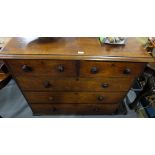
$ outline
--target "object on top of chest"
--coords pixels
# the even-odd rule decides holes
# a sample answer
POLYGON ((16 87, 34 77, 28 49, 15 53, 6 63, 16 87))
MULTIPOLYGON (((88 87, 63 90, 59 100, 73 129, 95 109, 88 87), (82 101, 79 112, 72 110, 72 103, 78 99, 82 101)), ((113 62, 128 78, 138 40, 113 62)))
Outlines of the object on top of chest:
POLYGON ((101 43, 101 44, 105 44, 118 45, 125 45, 127 40, 127 38, 123 37, 101 37, 99 38, 101 43))

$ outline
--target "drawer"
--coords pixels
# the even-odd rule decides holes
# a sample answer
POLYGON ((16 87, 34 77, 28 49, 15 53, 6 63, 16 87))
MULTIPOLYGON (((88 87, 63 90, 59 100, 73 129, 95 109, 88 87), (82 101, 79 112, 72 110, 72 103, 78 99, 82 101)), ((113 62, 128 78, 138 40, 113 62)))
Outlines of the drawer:
POLYGON ((28 78, 20 76, 16 78, 16 79, 21 88, 26 91, 91 91, 128 91, 132 84, 134 80, 134 78, 104 78, 106 77, 100 78, 81 78, 78 80, 77 80, 74 78, 55 78, 55 79, 48 77, 32 77, 28 78))
POLYGON ((50 104, 57 103, 81 103, 83 104, 88 103, 97 104, 95 103, 101 104, 108 103, 112 104, 113 103, 119 103, 123 98, 126 93, 124 92, 112 92, 114 93, 106 92, 97 92, 93 93, 89 92, 24 92, 24 93, 26 97, 30 103, 52 103, 50 104))
POLYGON ((72 77, 76 76, 76 61, 54 60, 8 60, 6 61, 9 67, 14 74, 15 75, 28 75, 32 76, 37 75, 51 75, 53 77, 72 77))
POLYGON ((65 114, 71 115, 75 114, 88 115, 94 114, 97 115, 108 114, 112 114, 118 109, 119 105, 120 104, 107 104, 101 105, 83 104, 51 104, 45 103, 43 104, 30 104, 31 107, 34 114, 34 115, 37 114, 44 115, 48 115, 53 114, 51 115, 62 114, 62 115, 65 114))
POLYGON ((81 61, 80 66, 80 76, 83 77, 127 77, 131 76, 135 77, 139 75, 143 70, 145 66, 145 63, 141 63, 123 62, 108 62, 90 61, 81 61))

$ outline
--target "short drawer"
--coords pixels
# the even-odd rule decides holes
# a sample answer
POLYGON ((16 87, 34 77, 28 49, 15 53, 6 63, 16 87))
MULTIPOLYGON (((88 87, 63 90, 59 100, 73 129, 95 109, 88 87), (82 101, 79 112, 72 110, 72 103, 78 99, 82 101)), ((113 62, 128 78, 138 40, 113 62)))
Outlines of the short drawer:
POLYGON ((120 104, 107 104, 101 105, 83 104, 50 104, 46 103, 44 104, 30 104, 31 107, 34 114, 39 115, 51 115, 49 114, 55 115, 59 114, 66 115, 64 114, 71 115, 75 114, 84 115, 95 115, 112 114, 118 109, 119 105, 120 104))
POLYGON ((13 73, 13 74, 17 76, 18 75, 28 75, 32 76, 39 75, 51 75, 53 77, 72 77, 76 76, 76 63, 75 61, 55 60, 8 60, 6 61, 9 67, 13 73))
POLYGON ((108 62, 90 61, 81 61, 80 66, 80 76, 83 77, 127 77, 131 76, 135 77, 139 75, 143 70, 145 66, 145 63, 141 63, 123 62, 108 62))
POLYGON ((111 104, 115 103, 119 103, 123 98, 126 93, 124 92, 117 92, 113 93, 107 92, 72 92, 24 92, 24 93, 26 97, 30 103, 59 103, 84 103, 101 104, 107 103, 111 104))
POLYGON ((134 78, 104 78, 106 77, 100 78, 80 78, 77 80, 74 78, 54 78, 54 79, 50 77, 33 77, 27 78, 22 76, 18 76, 16 79, 22 90, 29 91, 91 91, 89 92, 96 91, 128 91, 132 84, 134 80, 134 78))

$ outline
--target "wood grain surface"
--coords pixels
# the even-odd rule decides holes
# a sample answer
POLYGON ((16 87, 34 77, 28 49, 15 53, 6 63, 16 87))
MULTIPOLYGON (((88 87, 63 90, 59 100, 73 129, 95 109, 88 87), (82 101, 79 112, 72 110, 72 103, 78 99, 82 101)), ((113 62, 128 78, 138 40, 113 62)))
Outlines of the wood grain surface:
POLYGON ((122 99, 124 96, 126 92, 24 92, 24 94, 30 103, 65 103, 78 103, 76 104, 85 103, 97 104, 112 103, 119 103, 122 99))
POLYGON ((153 62, 154 60, 144 49, 144 45, 140 42, 138 38, 134 38, 132 37, 127 38, 127 44, 124 46, 111 46, 107 45, 101 46, 101 45, 98 38, 88 37, 66 37, 56 38, 54 41, 52 40, 48 42, 40 42, 37 37, 33 37, 31 38, 12 38, 11 40, 6 46, 1 53, 0 56, 1 59, 7 58, 12 59, 12 58, 17 59, 51 59, 84 60, 101 60, 114 61, 112 60, 119 61, 123 61, 144 62, 153 62))
POLYGON ((49 76, 43 77, 42 76, 36 77, 30 77, 30 78, 22 76, 17 76, 16 79, 18 83, 22 88, 25 91, 86 91, 90 92, 97 91, 107 91, 111 92, 116 91, 128 91, 131 86, 133 83, 135 78, 110 78, 106 77, 102 78, 94 78, 96 79, 88 78, 79 78, 79 80, 77 80, 74 78, 53 78, 49 76))
POLYGON ((80 76, 83 77, 128 77, 132 76, 136 77, 137 76, 143 71, 146 64, 145 63, 141 63, 117 62, 108 62, 88 61, 81 61, 80 66, 80 76), (97 72, 93 74, 92 72, 91 74, 91 70, 94 66, 97 70, 97 72), (126 69, 130 71, 131 72, 126 74, 125 71, 126 69))
POLYGON ((34 115, 97 115, 112 114, 118 109, 119 105, 120 104, 106 104, 102 105, 86 104, 50 104, 44 103, 46 104, 31 104, 31 107, 33 111, 34 115))

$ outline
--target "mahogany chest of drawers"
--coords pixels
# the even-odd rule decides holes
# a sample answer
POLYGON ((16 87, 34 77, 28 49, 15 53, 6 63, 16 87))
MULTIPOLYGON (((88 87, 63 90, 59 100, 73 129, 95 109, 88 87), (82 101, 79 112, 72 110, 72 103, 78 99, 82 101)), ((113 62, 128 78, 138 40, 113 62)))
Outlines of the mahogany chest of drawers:
POLYGON ((34 114, 44 115, 67 114, 67 115, 74 114, 96 114, 94 115, 103 114, 112 114, 116 112, 120 106, 120 104, 136 78, 142 73, 147 62, 154 61, 151 57, 143 48, 137 38, 128 38, 127 45, 112 47, 107 45, 103 46, 100 45, 98 38, 58 38, 54 41, 48 42, 40 42, 34 38, 13 38, 3 50, 0 56, 6 64, 10 72, 16 81, 26 99, 31 107, 34 114))

